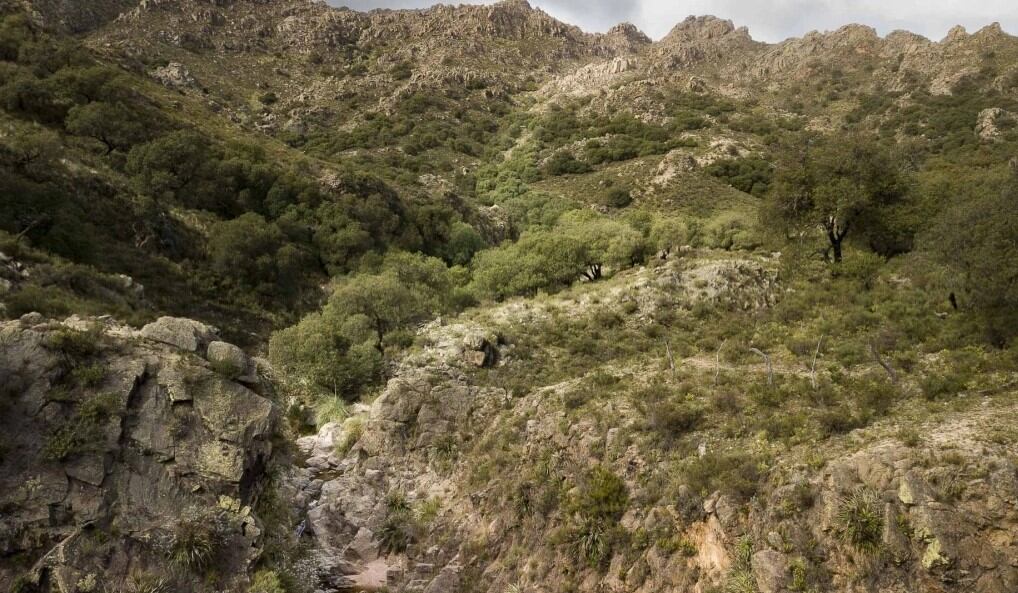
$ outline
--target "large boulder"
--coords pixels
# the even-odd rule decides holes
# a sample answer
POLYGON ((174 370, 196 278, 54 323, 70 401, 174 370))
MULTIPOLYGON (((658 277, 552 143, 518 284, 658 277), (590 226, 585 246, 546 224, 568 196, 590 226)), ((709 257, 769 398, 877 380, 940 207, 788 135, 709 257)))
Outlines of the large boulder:
POLYGON ((220 341, 213 341, 208 345, 206 357, 213 370, 230 379, 235 379, 246 373, 250 363, 249 357, 238 347, 232 344, 220 341))
POLYGON ((218 337, 216 329, 198 321, 184 318, 162 317, 156 321, 144 326, 140 333, 142 337, 174 346, 182 350, 203 354, 208 345, 218 337))

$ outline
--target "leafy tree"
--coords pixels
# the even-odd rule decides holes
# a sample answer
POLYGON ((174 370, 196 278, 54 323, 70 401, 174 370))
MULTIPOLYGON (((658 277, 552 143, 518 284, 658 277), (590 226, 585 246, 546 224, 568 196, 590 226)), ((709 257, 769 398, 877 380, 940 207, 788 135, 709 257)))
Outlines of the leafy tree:
POLYGON ((1000 346, 1018 334, 1018 266, 1013 265, 1018 257, 1018 171, 1002 191, 988 192, 974 199, 950 205, 925 235, 923 242, 926 248, 953 271, 963 302, 968 301, 985 322, 990 340, 1000 346))
POLYGON ((714 162, 705 169, 707 173, 724 181, 739 190, 758 197, 763 197, 768 191, 773 173, 771 164, 757 156, 737 159, 724 159, 714 162))
POLYGON ((662 217, 654 220, 651 226, 648 239, 649 245, 661 255, 661 259, 667 259, 676 248, 691 243, 692 235, 688 226, 682 219, 675 217, 662 217))
POLYGON ((790 232, 800 235, 817 226, 823 231, 829 243, 828 253, 832 252, 835 263, 842 261, 843 242, 851 231, 864 236, 873 231, 882 211, 902 201, 908 192, 908 183, 902 169, 890 153, 869 137, 857 136, 820 138, 813 136, 801 136, 789 157, 778 167, 771 191, 770 212, 790 232))
POLYGON ((561 231, 572 237, 583 246, 584 270, 580 273, 590 281, 599 280, 603 275, 603 269, 605 265, 617 268, 628 267, 643 259, 646 245, 642 235, 634 228, 623 222, 602 217, 588 211, 575 211, 564 216, 558 227, 561 231))
POLYGON ((93 102, 71 108, 65 121, 65 127, 72 134, 94 138, 105 145, 107 155, 115 150, 126 150, 143 139, 145 135, 145 128, 134 116, 131 112, 122 105, 103 102, 93 102))
POLYGON ((17 128, 14 132, 0 137, 0 164, 9 166, 21 173, 38 178, 51 167, 61 152, 61 145, 59 136, 50 130, 38 125, 33 125, 25 128, 17 128))
POLYGON ((4 77, 6 81, 0 87, 0 106, 7 110, 44 123, 56 123, 63 120, 69 106, 60 100, 52 84, 48 81, 37 77, 26 69, 15 69, 13 73, 4 77))
POLYGON ((285 237, 277 226, 255 213, 247 213, 236 219, 215 224, 211 230, 208 243, 209 257, 213 270, 225 277, 232 278, 264 295, 282 294, 288 296, 295 296, 305 282, 301 280, 315 269, 310 255, 295 246, 286 243, 285 237))
POLYGON ((461 222, 456 222, 452 226, 449 238, 442 250, 445 261, 452 265, 466 265, 472 260, 475 254, 486 246, 484 239, 471 225, 461 222))
POLYGON ((141 191, 157 199, 173 200, 188 206, 204 207, 211 210, 222 205, 222 191, 214 175, 216 156, 207 140, 197 132, 181 130, 163 136, 145 144, 135 146, 128 155, 127 170, 141 191))
POLYGON ((605 195, 603 203, 609 207, 618 209, 625 208, 631 204, 633 199, 629 189, 617 187, 609 190, 605 195))
POLYGON ((473 286, 477 292, 498 299, 521 294, 532 294, 541 289, 555 290, 567 287, 579 277, 587 261, 585 247, 576 237, 549 231, 527 232, 516 242, 499 248, 482 251, 475 256, 473 286))
POLYGON ((355 400, 365 387, 375 382, 380 375, 382 362, 380 354, 370 339, 358 341, 364 337, 358 330, 356 323, 351 323, 328 306, 323 312, 308 315, 296 325, 276 332, 272 336, 269 343, 269 357, 273 364, 288 375, 299 379, 316 391, 338 395, 349 401, 355 400))
POLYGON ((602 278, 604 265, 620 268, 626 267, 643 258, 646 245, 641 233, 626 223, 606 218, 589 211, 572 211, 563 216, 557 226, 550 230, 525 233, 516 243, 478 253, 475 259, 474 289, 496 299, 519 294, 532 294, 538 290, 557 290, 568 286, 582 276, 592 281, 602 278))
POLYGON ((335 291, 329 301, 329 307, 344 316, 362 315, 366 317, 375 335, 375 347, 379 353, 384 353, 386 336, 393 331, 403 329, 430 316, 444 308, 449 288, 448 272, 441 260, 406 254, 397 254, 389 258, 383 270, 376 274, 356 275, 343 282, 335 291))
POLYGON ((547 162, 544 167, 546 174, 550 176, 558 176, 568 174, 580 174, 590 172, 592 169, 590 165, 583 161, 576 159, 569 151, 561 151, 554 154, 547 162))

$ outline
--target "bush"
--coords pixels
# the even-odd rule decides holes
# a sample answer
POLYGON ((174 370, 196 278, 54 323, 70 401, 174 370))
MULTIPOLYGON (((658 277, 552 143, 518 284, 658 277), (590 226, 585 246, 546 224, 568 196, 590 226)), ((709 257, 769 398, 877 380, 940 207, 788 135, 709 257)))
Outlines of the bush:
POLYGON ((711 175, 724 181, 733 187, 739 190, 757 197, 764 197, 768 191, 773 174, 773 165, 758 157, 746 157, 735 159, 723 159, 715 162, 706 167, 706 172, 711 175))
POLYGON ((48 348, 58 351, 66 356, 76 359, 86 358, 97 354, 102 347, 103 335, 101 328, 97 326, 89 330, 84 331, 67 328, 62 328, 48 334, 45 343, 48 348))
POLYGON ((558 176, 568 174, 582 174, 592 171, 592 167, 585 162, 577 159, 570 153, 566 151, 561 151, 549 158, 544 167, 545 173, 550 176, 558 176))
POLYGON ((166 553, 171 562, 184 569, 195 572, 201 571, 212 566, 218 555, 222 552, 226 542, 227 530, 225 517, 220 512, 191 509, 175 524, 166 541, 166 553))
POLYGON ((633 200, 630 191, 624 188, 613 188, 608 191, 603 200, 603 204, 609 207, 619 209, 625 208, 631 204, 633 200))
POLYGON ((682 474, 688 486, 702 496, 707 496, 717 490, 733 496, 740 500, 748 500, 757 493, 763 476, 760 469, 760 460, 747 454, 709 452, 705 455, 687 462, 682 469, 682 474))
POLYGON ((682 435, 696 429, 701 422, 704 416, 703 410, 685 403, 670 401, 665 401, 650 405, 647 414, 647 420, 648 428, 655 432, 664 442, 669 442, 682 435))
POLYGON ((837 519, 839 533, 847 542, 860 551, 875 552, 881 545, 883 533, 883 506, 877 493, 861 486, 848 496, 841 499, 838 504, 837 519))
POLYGON ((580 486, 578 494, 569 502, 569 509, 575 516, 573 523, 568 530, 568 541, 576 550, 577 555, 592 566, 600 566, 611 557, 611 551, 622 535, 618 522, 628 507, 629 501, 628 490, 623 480, 606 468, 598 466, 591 471, 580 486))
POLYGON ((248 589, 248 593, 288 593, 277 573, 271 570, 264 569, 256 572, 248 589))
POLYGON ((269 357, 273 364, 285 374, 307 385, 317 392, 341 397, 347 401, 355 401, 365 387, 375 383, 380 376, 382 360, 370 337, 366 336, 330 309, 323 312, 309 315, 294 326, 274 333, 269 341, 269 357))

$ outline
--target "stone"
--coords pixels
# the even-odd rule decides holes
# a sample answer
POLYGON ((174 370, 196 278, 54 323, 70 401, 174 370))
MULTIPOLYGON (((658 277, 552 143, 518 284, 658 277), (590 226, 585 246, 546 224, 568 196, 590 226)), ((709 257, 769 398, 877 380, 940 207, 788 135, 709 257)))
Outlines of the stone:
POLYGON ((171 345, 183 350, 203 354, 208 345, 216 339, 217 335, 215 328, 191 319, 168 317, 161 317, 156 321, 144 326, 140 333, 142 337, 155 341, 171 345))
POLYGON ((214 341, 208 344, 206 357, 213 369, 217 372, 230 379, 235 379, 241 375, 244 374, 249 365, 249 358, 240 348, 232 344, 220 341, 214 341))
POLYGON ((738 508, 734 505, 732 501, 728 496, 722 495, 717 500, 715 504, 714 511, 717 516, 719 521, 726 529, 730 529, 735 526, 738 516, 738 508))
POLYGON ((442 569, 438 575, 430 582, 424 590, 424 593, 458 593, 460 585, 460 567, 450 564, 442 569))
POLYGON ((752 572, 760 593, 777 593, 783 589, 787 581, 788 571, 788 563, 784 554, 773 550, 762 550, 753 554, 751 561, 752 572))
POLYGON ((177 62, 171 62, 164 66, 158 68, 151 72, 152 78, 167 87, 179 90, 198 87, 198 83, 186 66, 177 62))
POLYGON ((379 557, 379 547, 374 534, 371 530, 366 527, 362 527, 357 532, 347 549, 354 554, 356 558, 366 563, 371 562, 379 557))
POLYGON ((900 501, 904 504, 909 506, 920 505, 932 500, 929 494, 928 489, 924 483, 916 477, 913 473, 909 472, 904 475, 900 480, 897 494, 900 501))
POLYGON ((43 315, 37 312, 32 312, 22 315, 19 319, 20 324, 24 326, 29 326, 29 327, 37 325, 45 321, 43 315))

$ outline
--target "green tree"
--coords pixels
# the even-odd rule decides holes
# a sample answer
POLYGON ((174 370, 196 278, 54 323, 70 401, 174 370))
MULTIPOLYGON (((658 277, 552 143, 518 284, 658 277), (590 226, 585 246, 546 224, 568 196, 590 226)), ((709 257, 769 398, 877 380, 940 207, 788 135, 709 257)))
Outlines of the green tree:
POLYGON ((269 358, 275 366, 288 376, 310 387, 315 391, 339 396, 348 401, 354 401, 366 386, 373 384, 381 376, 382 360, 372 341, 358 331, 356 320, 348 320, 337 311, 328 307, 322 312, 308 315, 294 326, 275 332, 269 342, 269 358))
POLYGON ((835 262, 841 262, 844 242, 851 231, 864 237, 873 231, 882 211, 902 201, 908 192, 908 182, 901 167, 891 153, 870 138, 863 135, 825 138, 808 135, 799 137, 796 144, 778 168, 771 188, 770 215, 790 233, 801 235, 818 226, 826 237, 835 262))
POLYGON ((642 234, 624 222, 599 216, 589 211, 576 211, 566 214, 558 226, 558 230, 572 237, 583 246, 584 266, 581 275, 592 281, 602 278, 605 265, 618 269, 631 266, 644 258, 646 245, 642 234))
POLYGON ((966 300, 984 320, 990 340, 1001 347, 1018 334, 1018 266, 1014 265, 1018 258, 1018 171, 1002 191, 990 191, 974 199, 950 205, 925 234, 922 244, 953 272, 964 305, 966 300))
POLYGON ((145 133, 144 126, 136 120, 135 115, 119 103, 93 102, 71 108, 65 121, 66 130, 74 135, 94 138, 105 145, 107 155, 115 150, 126 150, 144 139, 145 133))
POLYGON ((475 254, 486 246, 484 239, 472 226, 463 222, 457 222, 452 225, 449 238, 442 250, 445 261, 452 265, 466 265, 471 261, 475 254))
POLYGON ((692 238, 688 226, 682 219, 675 217, 661 217, 655 219, 651 226, 648 241, 651 248, 661 255, 661 259, 667 259, 676 248, 690 243, 692 238))
POLYGON ((404 329, 444 309, 448 296, 450 283, 447 270, 441 260, 408 254, 393 254, 388 258, 382 271, 376 274, 356 275, 342 282, 330 298, 329 307, 344 316, 362 315, 366 317, 375 335, 375 349, 384 354, 386 337, 393 331, 404 329))
POLYGON ((219 157, 205 138, 195 131, 181 130, 167 134, 147 143, 133 147, 128 156, 127 171, 132 177, 139 190, 156 199, 171 200, 186 206, 218 211, 224 207, 224 189, 216 174, 219 157))
POLYGON ((567 287, 578 278, 584 269, 587 259, 585 247, 575 237, 552 231, 537 231, 524 234, 518 242, 479 252, 475 258, 473 287, 476 292, 499 300, 514 295, 528 295, 540 290, 556 290, 567 287))

